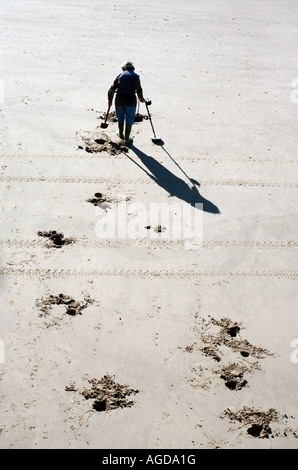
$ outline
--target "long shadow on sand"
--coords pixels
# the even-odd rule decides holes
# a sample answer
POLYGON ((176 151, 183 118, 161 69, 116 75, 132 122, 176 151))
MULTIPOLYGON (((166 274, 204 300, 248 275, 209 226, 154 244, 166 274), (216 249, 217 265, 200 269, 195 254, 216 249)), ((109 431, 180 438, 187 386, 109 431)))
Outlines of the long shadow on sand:
POLYGON ((170 196, 178 198, 197 208, 209 213, 218 214, 220 213, 219 209, 211 202, 201 196, 196 186, 200 186, 198 182, 188 177, 187 175, 177 163, 165 149, 162 145, 162 148, 188 179, 192 185, 189 185, 183 180, 174 174, 164 166, 157 161, 152 157, 146 154, 132 144, 129 148, 130 148, 140 160, 147 169, 147 170, 143 167, 126 153, 127 157, 144 171, 152 180, 169 193, 170 196))

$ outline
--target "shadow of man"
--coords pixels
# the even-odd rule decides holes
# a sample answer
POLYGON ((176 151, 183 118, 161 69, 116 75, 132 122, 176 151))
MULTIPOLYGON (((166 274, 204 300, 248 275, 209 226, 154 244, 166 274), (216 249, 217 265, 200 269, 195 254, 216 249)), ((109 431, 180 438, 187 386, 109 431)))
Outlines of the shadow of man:
POLYGON ((171 197, 176 197, 186 202, 192 206, 209 213, 218 214, 220 213, 219 209, 211 202, 201 196, 197 188, 200 184, 196 181, 189 178, 181 168, 163 147, 162 148, 170 157, 189 180, 191 184, 191 187, 183 180, 174 174, 152 157, 147 155, 139 149, 133 145, 130 145, 130 148, 145 166, 147 170, 144 168, 126 153, 126 156, 138 166, 156 183, 166 191, 168 192, 171 197))

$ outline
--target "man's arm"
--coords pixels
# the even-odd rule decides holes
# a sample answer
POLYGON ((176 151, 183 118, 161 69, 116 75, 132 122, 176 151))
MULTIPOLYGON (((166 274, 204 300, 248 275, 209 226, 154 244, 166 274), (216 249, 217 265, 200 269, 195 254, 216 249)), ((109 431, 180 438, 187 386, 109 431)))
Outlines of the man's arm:
POLYGON ((108 100, 109 106, 111 106, 113 101, 114 94, 118 86, 117 78, 116 78, 111 85, 108 91, 108 100))
POLYGON ((139 76, 136 80, 135 89, 137 93, 138 97, 141 102, 145 102, 145 100, 143 96, 143 92, 139 76))

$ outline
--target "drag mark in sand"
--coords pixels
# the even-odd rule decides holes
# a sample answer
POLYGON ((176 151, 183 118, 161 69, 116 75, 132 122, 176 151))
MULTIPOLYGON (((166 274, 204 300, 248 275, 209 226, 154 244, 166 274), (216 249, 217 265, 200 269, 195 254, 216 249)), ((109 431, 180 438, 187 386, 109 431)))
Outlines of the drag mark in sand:
MULTIPOLYGON (((166 249, 185 249, 185 240, 157 239, 146 237, 147 238, 121 239, 108 239, 90 240, 83 238, 76 238, 76 245, 91 248, 103 248, 110 247, 115 248, 140 246, 146 248, 154 246, 160 247, 166 249)), ((215 248, 229 249, 230 248, 256 248, 270 250, 275 250, 279 249, 286 250, 294 250, 298 248, 298 242, 290 240, 278 241, 253 241, 229 240, 225 241, 217 240, 218 241, 191 242, 194 249, 200 248, 208 250, 215 248)), ((34 248, 43 244, 38 240, 26 239, 22 240, 18 239, 8 239, 6 240, 0 240, 0 248, 6 248, 16 247, 21 248, 34 248)), ((113 201, 100 193, 95 193, 94 197, 89 198, 87 201, 96 206, 113 201)))
POLYGON ((40 276, 41 278, 46 277, 52 278, 85 277, 117 277, 140 278, 144 279, 149 278, 171 278, 192 279, 204 277, 250 277, 269 278, 274 277, 295 279, 298 275, 298 271, 292 270, 252 271, 203 271, 179 269, 175 270, 160 269, 152 270, 141 270, 137 269, 133 270, 126 270, 92 269, 88 270, 80 269, 49 269, 1 268, 0 275, 7 276, 19 275, 20 276, 32 278, 40 276))
MULTIPOLYGON (((103 184, 108 182, 118 187, 119 183, 119 177, 87 177, 69 176, 65 177, 61 176, 55 176, 51 177, 43 176, 0 176, 0 182, 5 183, 68 183, 87 184, 91 183, 96 184, 103 184)), ((266 188, 271 187, 283 188, 287 187, 294 188, 298 188, 298 183, 292 182, 280 182, 264 181, 258 180, 258 181, 239 179, 231 180, 201 180, 199 185, 206 186, 232 186, 239 187, 237 186, 252 187, 262 187, 266 188)), ((121 178, 122 183, 132 185, 140 184, 142 185, 146 184, 151 185, 155 184, 153 180, 149 179, 135 178, 121 178)), ((160 178, 159 181, 172 181, 168 178, 160 178)))
MULTIPOLYGON (((240 163, 263 164, 268 164, 277 165, 284 164, 297 164, 298 160, 280 157, 275 159, 267 159, 255 157, 240 158, 224 157, 225 158, 219 157, 218 158, 211 156, 206 157, 200 156, 184 156, 179 156, 179 161, 189 161, 195 163, 195 162, 204 161, 213 163, 217 164, 232 163, 240 163)), ((73 153, 68 155, 62 154, 54 154, 50 155, 42 154, 35 154, 30 155, 24 154, 16 154, 0 155, 0 158, 7 159, 18 158, 22 159, 33 158, 51 159, 56 158, 60 160, 63 159, 81 159, 86 161, 86 158, 94 159, 91 154, 88 155, 80 153, 73 153)), ((121 159, 128 159, 123 153, 118 153, 120 154, 114 155, 114 158, 121 159)), ((101 157, 106 158, 106 154, 98 153, 97 158, 101 157)))

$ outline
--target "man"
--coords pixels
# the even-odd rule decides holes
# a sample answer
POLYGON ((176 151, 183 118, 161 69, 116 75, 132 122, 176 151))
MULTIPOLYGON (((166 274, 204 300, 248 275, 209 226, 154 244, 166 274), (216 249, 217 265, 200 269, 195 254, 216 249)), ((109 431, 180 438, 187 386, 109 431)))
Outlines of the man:
POLYGON ((117 90, 115 101, 115 108, 116 116, 118 121, 119 137, 128 143, 132 142, 130 135, 136 111, 137 101, 136 94, 137 92, 138 97, 141 102, 145 102, 141 85, 139 75, 134 72, 134 66, 132 62, 128 61, 122 65, 122 73, 119 74, 113 82, 108 91, 108 98, 109 106, 113 105, 112 104, 114 94, 117 90), (126 124, 124 133, 124 123, 126 124))

